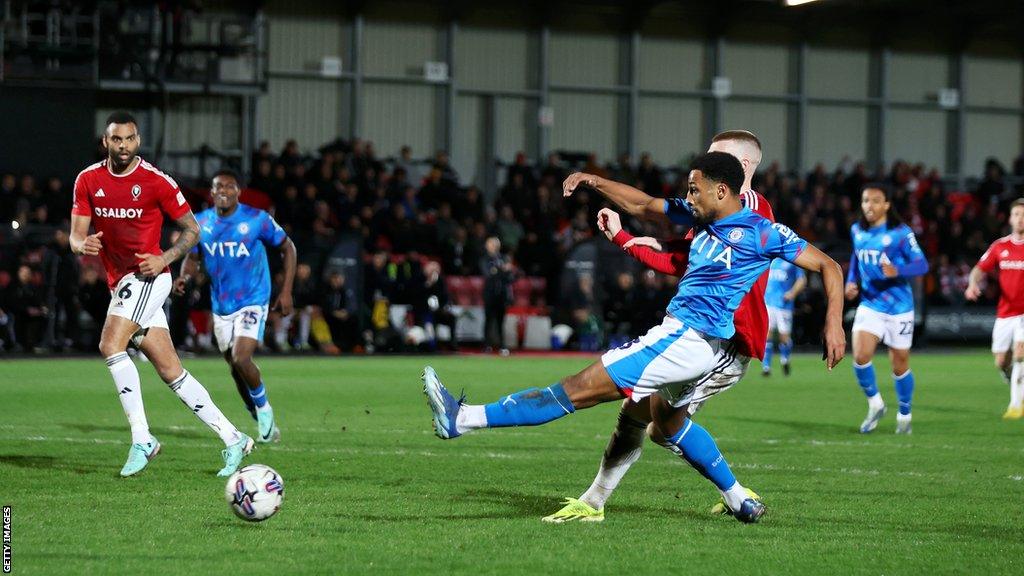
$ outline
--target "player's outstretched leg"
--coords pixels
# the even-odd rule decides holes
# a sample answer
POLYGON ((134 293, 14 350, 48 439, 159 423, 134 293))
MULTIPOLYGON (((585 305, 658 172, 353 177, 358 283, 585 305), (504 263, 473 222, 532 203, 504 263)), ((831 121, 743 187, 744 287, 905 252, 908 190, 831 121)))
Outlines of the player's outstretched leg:
POLYGON ((896 434, 910 434, 912 430, 911 423, 911 409, 914 386, 914 379, 912 371, 908 370, 900 375, 893 374, 895 391, 898 399, 898 409, 896 434))
POLYGON ((227 448, 221 452, 225 463, 223 468, 218 472, 218 476, 229 476, 238 468, 242 460, 254 447, 254 440, 238 430, 223 414, 215 404, 206 389, 187 371, 182 367, 171 342, 168 331, 163 328, 151 328, 141 345, 142 350, 150 360, 160 376, 176 394, 185 406, 221 438, 227 448))
POLYGON ((737 481, 728 464, 711 435, 702 427, 689 418, 686 407, 676 408, 660 397, 651 399, 653 440, 684 459, 702 475, 713 483, 719 490, 728 509, 737 520, 746 523, 755 523, 765 514, 766 508, 757 496, 745 488, 737 481))
POLYGON ((258 428, 257 433, 257 441, 263 443, 280 441, 280 431, 276 423, 273 409, 268 400, 264 383, 259 368, 253 360, 253 355, 258 345, 258 341, 252 338, 244 337, 236 337, 230 349, 230 356, 229 360, 233 373, 238 373, 246 388, 246 393, 255 413, 258 428))
POLYGON ((563 508, 541 519, 546 522, 559 523, 572 521, 599 522, 604 520, 604 504, 614 491, 629 469, 641 456, 642 447, 650 417, 649 402, 645 399, 636 404, 630 400, 624 401, 618 416, 616 426, 604 452, 598 472, 590 487, 578 498, 566 498, 563 508))
POLYGON ((579 373, 544 388, 530 388, 509 395, 487 405, 471 405, 465 403, 464 397, 457 399, 446 389, 431 366, 425 367, 422 376, 426 396, 433 415, 433 422, 436 435, 443 439, 450 439, 481 428, 491 428, 540 425, 602 402, 621 399, 623 395, 612 381, 601 362, 595 362, 579 373))

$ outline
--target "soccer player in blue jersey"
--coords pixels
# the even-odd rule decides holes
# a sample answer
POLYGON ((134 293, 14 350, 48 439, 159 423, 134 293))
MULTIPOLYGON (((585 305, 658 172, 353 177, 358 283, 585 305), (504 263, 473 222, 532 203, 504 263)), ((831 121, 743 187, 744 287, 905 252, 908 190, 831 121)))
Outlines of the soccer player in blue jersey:
POLYGON ((292 291, 297 259, 295 246, 283 230, 267 212, 239 203, 240 188, 238 176, 229 170, 221 170, 213 178, 211 191, 215 207, 197 214, 200 231, 200 243, 182 263, 182 272, 175 284, 176 292, 181 293, 201 258, 212 283, 211 296, 214 319, 214 334, 221 352, 231 368, 231 373, 239 393, 257 423, 259 442, 279 441, 280 436, 259 367, 253 362, 253 355, 263 338, 271 293, 270 273, 265 245, 276 246, 283 256, 284 284, 273 307, 287 317, 293 310, 292 291))
POLYGON ((806 285, 806 275, 802 269, 783 259, 774 259, 770 267, 768 282, 765 293, 765 302, 767 307, 769 322, 769 335, 762 364, 762 375, 769 376, 771 372, 771 362, 776 341, 780 354, 780 363, 786 376, 790 375, 790 355, 792 348, 791 338, 794 301, 806 285))
POLYGON ((717 349, 734 334, 733 313, 746 292, 775 257, 787 258, 806 269, 823 273, 828 300, 825 335, 827 367, 833 368, 845 354, 845 337, 841 322, 842 300, 842 271, 835 262, 782 225, 772 223, 741 205, 739 194, 744 178, 741 162, 729 153, 711 152, 697 157, 691 166, 686 199, 655 199, 624 185, 588 175, 570 176, 564 185, 566 194, 580 184, 592 188, 617 187, 620 204, 637 204, 644 211, 696 229, 689 253, 689 267, 668 307, 665 320, 638 340, 608 352, 582 371, 544 388, 528 388, 486 405, 469 405, 451 395, 430 366, 423 371, 424 390, 433 414, 435 433, 446 440, 478 429, 543 424, 587 407, 628 397, 637 402, 650 396, 653 439, 691 464, 718 488, 734 517, 743 522, 756 522, 766 510, 736 479, 709 432, 689 418, 688 402, 699 379, 714 369, 717 349))
POLYGON ((869 407, 867 415, 860 428, 861 433, 872 433, 887 410, 878 389, 872 359, 880 341, 888 346, 899 409, 896 434, 911 434, 911 406, 914 387, 914 378, 909 365, 909 353, 912 343, 914 327, 914 300, 909 278, 928 272, 928 263, 911 229, 903 223, 892 206, 890 192, 886 186, 870 184, 862 192, 862 218, 851 227, 853 247, 845 292, 848 299, 861 298, 852 329, 855 377, 867 397, 869 407))

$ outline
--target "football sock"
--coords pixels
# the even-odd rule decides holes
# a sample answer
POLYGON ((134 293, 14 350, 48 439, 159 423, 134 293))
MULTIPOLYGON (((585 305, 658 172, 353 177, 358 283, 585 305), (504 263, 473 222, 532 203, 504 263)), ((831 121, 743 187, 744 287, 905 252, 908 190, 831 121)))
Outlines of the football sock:
POLYGON ((208 392, 186 369, 180 376, 168 384, 171 389, 187 407, 193 411, 199 419, 209 426, 221 439, 228 446, 237 442, 240 437, 239 433, 232 423, 226 418, 213 402, 208 392))
POLYGON ((646 431, 646 423, 635 419, 620 411, 616 427, 604 452, 599 470, 592 484, 579 499, 600 511, 633 463, 639 459, 646 431))
POLYGON ((853 367, 858 383, 866 395, 869 399, 878 395, 878 391, 876 383, 875 371, 872 362, 869 361, 867 364, 861 365, 854 362, 853 367))
POLYGON ((911 413, 911 406, 914 387, 914 378, 912 373, 909 369, 903 374, 898 376, 893 374, 895 389, 898 400, 898 410, 900 415, 907 415, 911 413))
MULTIPOLYGON (((667 439, 671 449, 683 458, 701 474, 715 484, 724 495, 739 484, 712 437, 703 427, 687 418, 678 432, 667 439)), ((732 502, 726 498, 730 508, 735 509, 742 503, 742 498, 737 502, 732 502)))
POLYGON ((540 425, 574 412, 575 408, 559 382, 544 389, 531 388, 507 396, 496 402, 488 404, 484 407, 486 416, 487 426, 492 428, 497 427, 540 425))
POLYGON ((261 381, 259 385, 256 389, 249 389, 249 394, 253 402, 257 409, 265 407, 268 403, 264 385, 265 384, 261 381))
POLYGON ((762 370, 765 371, 770 370, 771 364, 772 359, 774 351, 774 344, 770 339, 766 344, 764 355, 762 362, 762 370))
POLYGON ((485 407, 482 405, 471 405, 465 404, 461 406, 456 419, 456 429, 459 434, 463 434, 470 431, 488 427, 485 407))
POLYGON ((1024 402, 1024 360, 1015 360, 1013 363, 1013 368, 1010 389, 1011 394, 1010 399, 1010 407, 1021 407, 1024 402))
POLYGON ((780 360, 782 364, 788 364, 790 359, 790 355, 792 350, 792 343, 793 342, 789 341, 784 343, 780 342, 779 346, 780 356, 780 360))
POLYGON ((106 358, 106 362, 114 381, 120 401, 130 426, 133 443, 147 444, 152 441, 145 412, 141 393, 140 378, 138 370, 125 351, 106 358))

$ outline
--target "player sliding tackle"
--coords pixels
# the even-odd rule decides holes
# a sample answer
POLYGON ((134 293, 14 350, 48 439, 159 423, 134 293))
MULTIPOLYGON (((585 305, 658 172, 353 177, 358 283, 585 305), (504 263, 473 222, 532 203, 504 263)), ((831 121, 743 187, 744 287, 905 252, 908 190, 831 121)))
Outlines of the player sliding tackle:
POLYGON ((697 157, 691 166, 686 199, 656 200, 630 187, 579 173, 565 180, 566 194, 582 184, 596 189, 624 205, 636 206, 635 212, 666 215, 678 223, 697 226, 689 256, 689 268, 669 306, 663 323, 650 329, 640 340, 610 351, 582 371, 542 389, 531 388, 506 396, 488 405, 469 405, 452 397, 429 366, 423 371, 424 389, 434 416, 435 433, 446 440, 478 429, 543 424, 588 407, 629 396, 635 403, 649 396, 652 433, 658 443, 686 460, 720 490, 727 505, 738 520, 755 523, 765 512, 764 505, 751 497, 736 479, 709 432, 690 419, 686 407, 674 405, 679 393, 686 391, 715 369, 716 354, 734 333, 733 314, 743 296, 776 256, 787 259, 807 270, 822 273, 828 298, 825 335, 827 368, 832 369, 845 353, 845 336, 841 326, 842 272, 835 262, 782 225, 773 224, 741 205, 739 193, 744 179, 742 164, 733 156, 723 152, 711 152, 697 157))

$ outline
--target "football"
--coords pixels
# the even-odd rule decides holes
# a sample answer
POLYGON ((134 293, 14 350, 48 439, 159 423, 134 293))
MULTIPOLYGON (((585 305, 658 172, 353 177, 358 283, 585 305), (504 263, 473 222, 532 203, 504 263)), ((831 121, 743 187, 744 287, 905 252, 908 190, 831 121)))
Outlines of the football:
POLYGON ((256 522, 263 521, 272 516, 279 510, 283 500, 284 487, 282 478, 277 472, 268 466, 260 464, 251 464, 240 469, 230 476, 225 487, 225 497, 232 511, 240 518, 247 521, 256 522))

